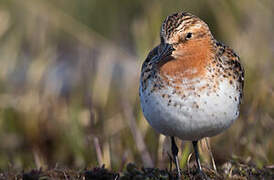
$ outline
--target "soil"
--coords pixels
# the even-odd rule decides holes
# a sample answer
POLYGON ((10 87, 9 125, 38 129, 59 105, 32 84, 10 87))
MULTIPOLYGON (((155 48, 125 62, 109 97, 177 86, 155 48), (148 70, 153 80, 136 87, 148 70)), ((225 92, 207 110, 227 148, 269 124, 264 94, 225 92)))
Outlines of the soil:
MULTIPOLYGON (((38 170, 34 169, 28 172, 17 172, 14 170, 10 170, 3 172, 0 171, 0 180, 39 180, 54 180, 61 179, 68 180, 72 179, 87 180, 178 180, 177 175, 175 171, 170 171, 166 169, 162 170, 155 168, 138 168, 134 163, 129 163, 126 168, 125 172, 114 172, 103 167, 96 167, 92 169, 77 170, 73 169, 61 168, 57 168, 45 170, 38 170)), ((227 179, 240 180, 249 179, 253 180, 258 179, 263 179, 268 180, 274 179, 274 166, 268 166, 263 168, 259 168, 250 163, 246 164, 242 162, 230 161, 218 168, 217 172, 207 167, 203 167, 203 172, 207 175, 208 179, 220 180, 227 179)), ((181 179, 201 179, 201 174, 198 174, 195 167, 192 167, 183 171, 181 179)))

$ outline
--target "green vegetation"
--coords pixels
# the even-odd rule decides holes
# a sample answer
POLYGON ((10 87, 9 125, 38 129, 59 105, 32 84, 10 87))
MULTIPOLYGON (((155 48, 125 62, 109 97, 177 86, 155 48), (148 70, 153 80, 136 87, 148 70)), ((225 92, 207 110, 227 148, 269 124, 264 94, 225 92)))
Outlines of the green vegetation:
MULTIPOLYGON (((105 164, 106 168, 119 172, 126 169, 127 162, 135 162, 139 167, 153 165, 162 169, 168 168, 168 159, 162 148, 167 142, 148 125, 143 116, 139 104, 138 93, 140 66, 150 49, 159 43, 159 32, 161 23, 168 14, 184 10, 191 12, 206 21, 217 39, 234 48, 241 58, 246 70, 244 101, 242 105, 240 117, 228 131, 210 140, 216 164, 220 166, 232 157, 240 157, 247 163, 251 161, 261 168, 274 164, 274 61, 274 38, 273 34, 274 24, 274 4, 272 0, 213 1, 187 0, 162 1, 128 0, 111 1, 107 0, 83 0, 79 1, 67 0, 29 0, 25 1, 15 0, 1 0, 0 5, 0 169, 12 168, 19 169, 54 167, 58 164, 67 167, 79 168, 101 166, 105 164)), ((181 167, 186 168, 192 149, 189 144, 184 142, 180 151, 181 167)), ((210 164, 209 152, 205 150, 203 155, 205 164, 210 164)))

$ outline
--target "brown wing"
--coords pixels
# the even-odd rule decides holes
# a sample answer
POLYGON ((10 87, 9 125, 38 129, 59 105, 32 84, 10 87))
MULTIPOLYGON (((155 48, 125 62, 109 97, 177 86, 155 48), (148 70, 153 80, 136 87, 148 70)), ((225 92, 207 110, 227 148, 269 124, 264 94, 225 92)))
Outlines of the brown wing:
POLYGON ((243 93, 244 83, 244 69, 240 61, 240 59, 238 55, 230 48, 219 42, 216 42, 217 52, 218 59, 223 62, 222 63, 224 68, 224 71, 227 71, 229 75, 230 74, 233 79, 237 80, 237 87, 240 91, 240 102, 242 102, 243 93))

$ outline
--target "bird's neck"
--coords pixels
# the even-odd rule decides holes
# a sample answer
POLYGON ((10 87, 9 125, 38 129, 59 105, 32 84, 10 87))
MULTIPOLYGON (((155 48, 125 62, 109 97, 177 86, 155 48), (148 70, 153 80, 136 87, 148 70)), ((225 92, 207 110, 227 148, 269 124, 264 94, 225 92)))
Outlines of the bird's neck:
POLYGON ((213 46, 211 40, 211 39, 204 38, 204 39, 193 40, 177 46, 175 51, 173 51, 172 55, 173 59, 169 61, 168 61, 160 66, 159 69, 160 74, 172 77, 176 77, 181 78, 179 77, 192 78, 200 76, 201 76, 205 73, 206 67, 210 60, 213 56, 213 46))

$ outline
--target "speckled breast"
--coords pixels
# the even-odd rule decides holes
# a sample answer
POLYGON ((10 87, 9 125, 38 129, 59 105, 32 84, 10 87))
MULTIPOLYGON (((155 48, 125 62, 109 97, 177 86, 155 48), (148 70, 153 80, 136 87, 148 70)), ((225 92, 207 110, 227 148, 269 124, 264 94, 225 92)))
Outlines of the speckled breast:
POLYGON ((172 76, 155 74, 147 78, 145 84, 143 81, 143 77, 141 77, 140 90, 140 97, 142 110, 145 117, 151 126, 158 132, 168 136, 175 136, 185 140, 195 140, 216 135, 229 127, 239 114, 240 93, 237 87, 237 82, 232 81, 220 75, 213 78, 212 73, 208 72, 201 77, 181 78, 179 84, 172 76))

